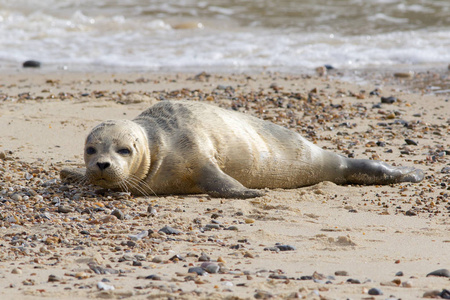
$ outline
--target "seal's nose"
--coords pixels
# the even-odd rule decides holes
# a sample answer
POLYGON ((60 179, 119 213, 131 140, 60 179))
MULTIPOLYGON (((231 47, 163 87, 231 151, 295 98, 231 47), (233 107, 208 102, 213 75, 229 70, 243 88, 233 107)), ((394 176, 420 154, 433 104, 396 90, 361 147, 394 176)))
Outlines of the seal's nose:
POLYGON ((110 163, 108 162, 100 163, 102 162, 97 162, 97 165, 101 171, 102 171, 108 168, 109 166, 110 168, 110 163))

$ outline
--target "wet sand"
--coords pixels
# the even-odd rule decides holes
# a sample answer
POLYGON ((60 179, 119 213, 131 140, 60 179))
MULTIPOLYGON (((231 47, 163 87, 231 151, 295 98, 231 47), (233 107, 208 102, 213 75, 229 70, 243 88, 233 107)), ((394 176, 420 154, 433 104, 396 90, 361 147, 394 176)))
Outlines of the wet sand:
POLYGON ((419 298, 434 290, 439 294, 450 287, 448 277, 425 276, 435 270, 450 269, 450 160, 450 106, 448 93, 431 94, 429 89, 411 87, 407 78, 377 77, 362 84, 351 83, 332 77, 270 73, 252 74, 200 74, 58 73, 22 72, 3 76, 0 85, 0 225, 0 298, 5 299, 80 299, 93 298, 172 299, 277 298, 336 299, 419 298), (269 190, 266 196, 248 200, 210 198, 206 195, 140 197, 100 190, 91 186, 64 185, 59 180, 59 170, 64 166, 83 166, 83 140, 92 127, 105 119, 124 118, 131 119, 156 101, 186 99, 206 102, 257 116, 297 131, 320 146, 346 156, 384 160, 391 164, 416 166, 426 172, 425 181, 415 184, 406 183, 386 186, 338 186, 327 181, 314 186, 290 190, 269 190), (188 273, 190 268, 199 267, 209 259, 210 263, 202 266, 210 272, 203 275, 188 273), (159 232, 165 225, 177 229, 177 234, 159 232), (381 289, 383 296, 374 296, 372 288, 381 289), (381 98, 393 97, 385 103, 381 103, 381 98))

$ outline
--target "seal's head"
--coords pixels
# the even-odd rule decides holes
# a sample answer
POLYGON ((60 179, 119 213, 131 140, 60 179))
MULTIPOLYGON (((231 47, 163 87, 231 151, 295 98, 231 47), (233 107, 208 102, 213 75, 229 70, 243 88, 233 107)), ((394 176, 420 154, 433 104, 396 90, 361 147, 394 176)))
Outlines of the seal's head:
POLYGON ((102 123, 94 128, 86 138, 84 156, 86 167, 86 175, 88 180, 93 184, 106 188, 118 188, 124 190, 128 190, 134 187, 146 177, 150 166, 150 156, 147 137, 145 132, 142 127, 132 121, 126 120, 114 120, 102 123))

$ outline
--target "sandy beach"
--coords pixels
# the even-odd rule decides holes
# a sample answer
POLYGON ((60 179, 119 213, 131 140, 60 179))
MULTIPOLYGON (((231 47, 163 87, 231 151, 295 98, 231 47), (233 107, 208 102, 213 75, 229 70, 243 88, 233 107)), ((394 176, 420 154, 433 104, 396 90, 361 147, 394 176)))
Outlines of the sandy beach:
POLYGON ((388 299, 450 298, 450 220, 450 93, 432 93, 425 88, 415 88, 408 76, 375 76, 361 84, 341 80, 338 76, 293 75, 276 73, 238 74, 201 73, 188 74, 47 72, 26 70, 2 75, 0 84, 0 299, 125 299, 388 299), (420 183, 407 183, 384 186, 339 186, 329 182, 292 190, 268 190, 266 196, 248 200, 210 198, 206 195, 135 197, 128 194, 101 190, 97 187, 62 184, 58 173, 64 166, 83 167, 83 141, 91 128, 104 120, 121 118, 132 119, 149 106, 159 101, 179 99, 200 101, 253 115, 289 128, 320 146, 345 156, 382 160, 395 165, 414 166, 425 171, 427 177, 420 183), (202 276, 188 271, 196 267, 206 271, 202 276), (159 231, 167 225, 175 230, 167 233, 159 231), (439 276, 426 276, 440 269, 439 276))

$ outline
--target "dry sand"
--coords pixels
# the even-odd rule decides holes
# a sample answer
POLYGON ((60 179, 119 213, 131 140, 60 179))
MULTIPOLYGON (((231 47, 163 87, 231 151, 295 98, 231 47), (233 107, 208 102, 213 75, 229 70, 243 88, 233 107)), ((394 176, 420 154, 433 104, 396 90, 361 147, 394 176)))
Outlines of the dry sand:
POLYGON ((96 298, 117 299, 130 297, 134 299, 252 299, 256 298, 357 299, 417 299, 434 290, 442 295, 450 288, 449 278, 425 275, 439 269, 450 269, 450 106, 448 94, 433 95, 409 88, 408 79, 375 78, 362 85, 329 78, 268 73, 247 75, 185 74, 126 74, 42 73, 32 70, 1 76, 0 85, 0 299, 77 299, 96 298), (344 155, 382 160, 399 165, 413 165, 426 171, 426 180, 417 184, 406 183, 387 186, 340 186, 327 182, 310 187, 288 190, 271 190, 263 197, 249 200, 217 199, 201 195, 136 198, 126 194, 100 191, 96 187, 65 185, 59 181, 58 172, 62 166, 82 166, 83 141, 89 129, 105 119, 122 118, 132 119, 151 104, 164 99, 187 99, 206 102, 255 115, 298 131, 321 146, 344 155), (210 273, 200 276, 188 273, 188 268, 200 266, 199 258, 203 252, 211 259, 210 273), (295 250, 277 252, 270 250, 277 244, 294 246, 295 250), (179 230, 180 234, 166 234, 157 232, 166 225, 179 230), (393 104, 379 104, 382 97, 396 96, 393 104), (369 295, 371 288, 381 289, 383 296, 369 295), (101 281, 115 290, 103 291, 98 286, 101 281), (136 236, 143 232, 150 234, 141 238, 136 236), (380 95, 369 95, 377 89, 380 95))

